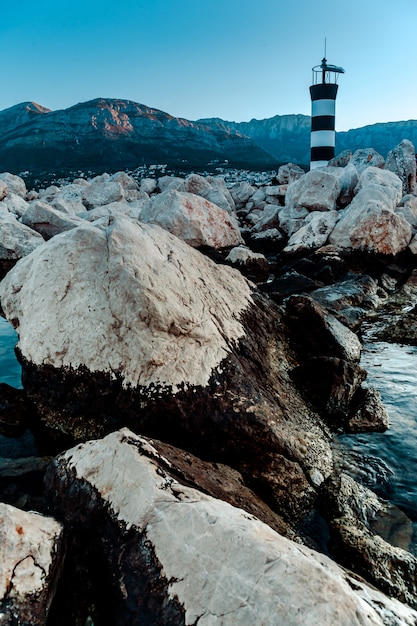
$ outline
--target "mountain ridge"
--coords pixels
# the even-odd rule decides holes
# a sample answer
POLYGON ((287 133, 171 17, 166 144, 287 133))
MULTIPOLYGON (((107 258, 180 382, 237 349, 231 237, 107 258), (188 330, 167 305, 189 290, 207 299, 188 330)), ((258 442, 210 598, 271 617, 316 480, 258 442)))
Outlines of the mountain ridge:
MULTIPOLYGON (((201 168, 210 163, 222 163, 231 167, 262 169, 275 169, 280 163, 291 162, 309 166, 311 116, 300 114, 278 115, 260 120, 253 118, 248 122, 233 122, 215 118, 203 118, 193 121, 171 115, 158 109, 126 99, 98 97, 92 100, 75 104, 65 109, 52 110, 34 102, 27 101, 0 111, 0 167, 1 171, 46 170, 51 168, 72 169, 88 168, 99 171, 133 168, 143 164, 167 163, 171 167, 180 167, 184 169, 201 168)), ((384 156, 405 137, 417 146, 417 119, 397 122, 377 123, 356 129, 336 133, 336 154, 344 150, 372 147, 384 156)))

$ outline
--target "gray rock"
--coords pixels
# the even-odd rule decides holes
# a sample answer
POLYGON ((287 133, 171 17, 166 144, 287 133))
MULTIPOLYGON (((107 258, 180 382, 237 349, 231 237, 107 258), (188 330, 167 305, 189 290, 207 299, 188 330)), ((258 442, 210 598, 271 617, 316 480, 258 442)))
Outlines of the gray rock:
POLYGON ((191 193, 171 189, 151 198, 150 202, 143 207, 140 217, 142 222, 157 224, 194 247, 206 246, 212 248, 222 248, 235 246, 243 243, 237 221, 230 213, 221 209, 204 198, 191 193))
POLYGON ((385 164, 384 158, 377 152, 372 148, 362 148, 354 152, 350 160, 350 163, 355 166, 360 175, 367 167, 374 166, 372 167, 384 168, 385 164))
POLYGON ((325 245, 330 234, 333 230, 339 217, 338 211, 329 211, 327 212, 315 211, 310 213, 305 219, 305 224, 299 229, 291 235, 287 244, 283 251, 285 253, 305 253, 316 250, 325 245))
POLYGON ((305 174, 304 170, 296 164, 288 163, 283 165, 278 168, 277 177, 278 181, 280 185, 286 185, 290 184, 305 174))
POLYGON ((79 226, 85 222, 81 218, 64 213, 41 201, 33 201, 30 205, 22 217, 22 223, 39 233, 46 240, 60 233, 70 230, 79 226))
POLYGON ((0 173, 0 180, 7 184, 8 194, 13 193, 22 198, 25 198, 27 191, 26 184, 24 180, 19 176, 12 174, 8 172, 3 172, 5 173, 0 173))
POLYGON ((416 167, 415 148, 411 141, 404 139, 401 143, 388 153, 385 166, 386 170, 389 170, 393 172, 401 179, 402 183, 403 194, 413 193, 416 189, 416 167))
POLYGON ((94 527, 92 538, 113 574, 114 610, 118 623, 126 623, 121 616, 128 614, 130 625, 140 624, 145 619, 154 623, 191 623, 251 626, 258 623, 298 625, 383 626, 389 614, 391 625, 413 624, 417 616, 415 611, 381 594, 341 569, 327 557, 282 537, 253 516, 201 493, 180 482, 149 441, 126 430, 108 436, 104 441, 94 441, 81 445, 56 459, 48 475, 47 485, 54 505, 73 527, 94 527), (112 541, 102 540, 105 529, 112 529, 112 541), (157 576, 158 586, 152 582, 157 576))
POLYGON ((13 214, 5 212, 0 212, 0 259, 5 260, 17 260, 28 255, 40 245, 44 243, 43 237, 31 228, 17 221, 13 214))
POLYGON ((285 202, 286 207, 293 208, 303 207, 309 211, 330 211, 336 209, 336 202, 341 190, 341 186, 340 181, 343 170, 340 168, 331 168, 327 167, 312 170, 288 186, 285 202))
POLYGON ((6 504, 0 503, 0 533, 1 557, 0 580, 0 619, 2 625, 9 626, 16 624, 29 624, 33 626, 42 626, 46 623, 49 609, 55 592, 57 580, 64 556, 63 533, 63 526, 54 519, 30 512, 24 512, 6 504))

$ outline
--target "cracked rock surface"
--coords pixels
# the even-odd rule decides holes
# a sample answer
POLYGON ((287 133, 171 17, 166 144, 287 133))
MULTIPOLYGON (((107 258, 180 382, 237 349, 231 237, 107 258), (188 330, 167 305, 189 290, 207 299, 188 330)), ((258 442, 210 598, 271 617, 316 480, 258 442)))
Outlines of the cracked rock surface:
POLYGON ((112 576, 115 605, 115 624, 132 626, 144 623, 164 624, 252 626, 258 624, 365 626, 415 624, 417 612, 387 597, 351 576, 328 558, 281 536, 252 515, 179 482, 173 476, 167 459, 163 460, 151 441, 124 429, 99 440, 81 444, 56 458, 45 479, 53 507, 75 528, 79 525, 91 531, 91 539, 99 545, 112 576))

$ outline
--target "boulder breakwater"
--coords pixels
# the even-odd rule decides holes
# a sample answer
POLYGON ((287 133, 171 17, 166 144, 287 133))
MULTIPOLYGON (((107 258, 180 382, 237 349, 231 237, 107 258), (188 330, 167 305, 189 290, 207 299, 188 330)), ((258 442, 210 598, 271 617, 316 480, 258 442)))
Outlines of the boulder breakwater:
POLYGON ((31 431, 35 450, 30 462, 3 463, 5 486, 0 491, 0 531, 4 548, 0 579, 0 623, 69 625, 136 624, 415 624, 417 619, 416 555, 377 529, 395 508, 349 471, 338 437, 344 433, 382 433, 389 428, 390 416, 361 362, 363 327, 377 321, 386 340, 415 342, 415 304, 417 289, 417 210, 415 149, 405 140, 384 159, 372 149, 339 155, 329 166, 306 173, 292 163, 280 167, 268 185, 248 179, 228 185, 221 176, 143 178, 139 182, 123 172, 31 191, 18 175, 0 174, 0 311, 18 334, 16 351, 22 370, 22 389, 0 383, 0 432, 10 438, 31 431))

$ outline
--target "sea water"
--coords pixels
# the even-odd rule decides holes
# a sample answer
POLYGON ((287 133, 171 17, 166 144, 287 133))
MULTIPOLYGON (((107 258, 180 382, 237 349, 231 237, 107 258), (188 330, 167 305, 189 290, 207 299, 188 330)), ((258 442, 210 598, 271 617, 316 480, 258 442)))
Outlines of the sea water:
POLYGON ((14 348, 18 340, 17 334, 12 327, 4 318, 0 317, 0 382, 9 384, 9 385, 17 388, 21 388, 21 367, 17 360, 14 352, 14 348))
MULTIPOLYGON (((21 367, 16 357, 14 350, 18 340, 17 334, 12 327, 4 318, 0 317, 0 383, 6 383, 11 386, 17 388, 22 388, 21 379, 21 367)), ((15 438, 7 437, 0 435, 0 463, 2 458, 16 458, 30 456, 36 453, 36 447, 31 433, 28 429, 22 436, 15 438)))
POLYGON ((413 521, 414 533, 413 552, 417 553, 417 370, 417 347, 365 340, 361 364, 368 373, 366 384, 379 390, 389 416, 389 429, 383 433, 371 433, 352 435, 342 435, 339 439, 347 454, 353 462, 349 467, 354 478, 400 508, 413 521))

